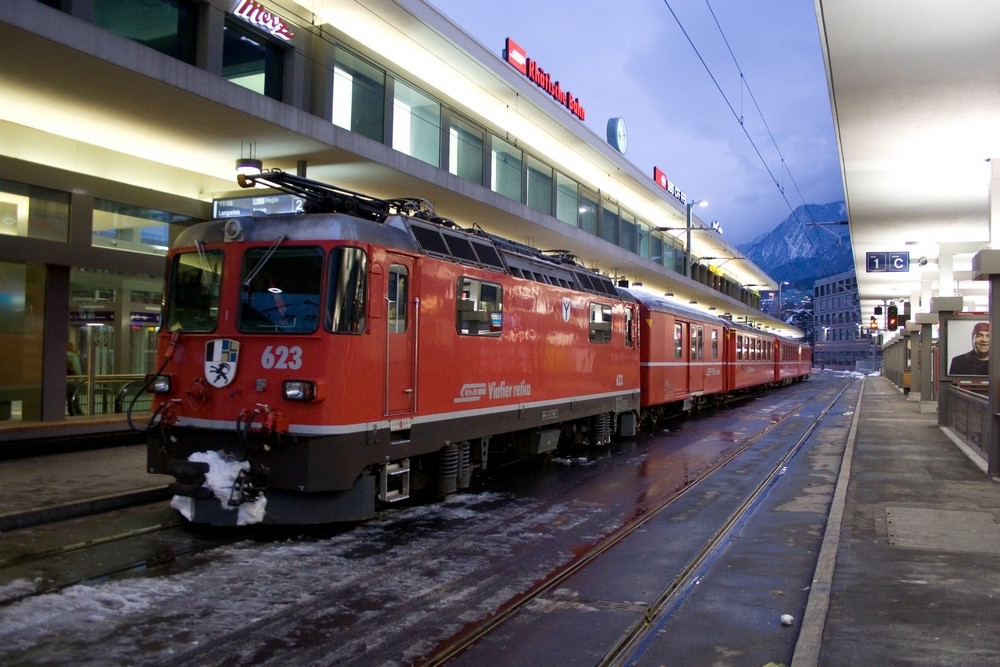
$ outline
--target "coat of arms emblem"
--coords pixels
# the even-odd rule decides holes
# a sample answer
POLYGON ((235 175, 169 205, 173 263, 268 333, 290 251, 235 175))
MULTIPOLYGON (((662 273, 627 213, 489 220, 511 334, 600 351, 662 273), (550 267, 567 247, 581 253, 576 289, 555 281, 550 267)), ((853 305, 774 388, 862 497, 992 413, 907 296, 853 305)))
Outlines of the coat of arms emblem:
POLYGON ((213 387, 220 388, 227 386, 231 383, 236 374, 240 342, 230 339, 218 339, 210 341, 206 344, 205 363, 205 376, 208 383, 213 387))

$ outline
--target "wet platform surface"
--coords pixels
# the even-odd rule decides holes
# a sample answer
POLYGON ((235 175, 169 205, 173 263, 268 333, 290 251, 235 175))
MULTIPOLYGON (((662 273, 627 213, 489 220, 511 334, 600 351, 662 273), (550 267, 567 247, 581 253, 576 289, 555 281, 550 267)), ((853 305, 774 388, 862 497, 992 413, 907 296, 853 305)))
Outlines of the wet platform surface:
MULTIPOLYGON (((857 413, 840 415, 838 428, 849 429, 846 448, 820 442, 800 464, 808 467, 799 484, 789 484, 772 495, 770 520, 748 522, 740 542, 726 557, 739 574, 721 579, 715 592, 707 592, 692 644, 703 646, 685 658, 688 664, 726 664, 725 656, 713 652, 714 637, 740 630, 734 602, 751 583, 759 589, 780 571, 799 568, 793 575, 804 583, 807 605, 791 626, 774 630, 795 634, 794 665, 894 664, 901 665, 1000 664, 1000 523, 1000 484, 989 478, 937 427, 935 415, 924 414, 883 377, 856 379, 857 413), (804 552, 819 548, 818 557, 804 552)), ((0 461, 0 531, 62 519, 113 506, 166 498, 167 478, 146 474, 144 447, 130 446, 0 461)), ((671 664, 669 642, 652 642, 642 664, 671 664)), ((787 605, 785 599, 761 599, 760 604, 774 621, 787 605)))

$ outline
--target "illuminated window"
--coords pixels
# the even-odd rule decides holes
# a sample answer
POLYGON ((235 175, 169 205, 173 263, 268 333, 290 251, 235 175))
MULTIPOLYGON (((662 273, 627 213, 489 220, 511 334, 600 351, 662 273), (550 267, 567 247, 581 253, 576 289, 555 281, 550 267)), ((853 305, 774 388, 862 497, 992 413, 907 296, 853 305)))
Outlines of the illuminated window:
POLYGON ((40 187, 7 181, 0 179, 0 236, 6 235, 65 242, 68 238, 69 204, 70 197, 67 193, 40 187))
POLYGON ((93 215, 93 225, 92 246, 102 247, 161 255, 165 255, 171 242, 192 218, 159 210, 145 208, 102 199, 95 199, 93 215))
POLYGON ((438 166, 440 161, 441 113, 441 105, 433 99, 400 81, 396 81, 394 88, 392 136, 392 148, 434 166, 438 166))
POLYGON ((485 138, 484 130, 469 122, 452 116, 450 123, 448 151, 449 155, 449 172, 471 182, 482 185, 483 179, 485 138))
POLYGON ((521 201, 522 187, 522 151, 512 144, 494 135, 492 139, 491 164, 491 187, 493 191, 519 202, 521 201))
POLYGON ((542 161, 530 156, 526 156, 526 169, 527 204, 531 208, 547 215, 553 215, 553 169, 542 161))
POLYGON ((338 126, 380 142, 384 140, 384 130, 385 72, 377 68, 347 51, 341 49, 337 51, 333 87, 333 107, 332 122, 338 126))

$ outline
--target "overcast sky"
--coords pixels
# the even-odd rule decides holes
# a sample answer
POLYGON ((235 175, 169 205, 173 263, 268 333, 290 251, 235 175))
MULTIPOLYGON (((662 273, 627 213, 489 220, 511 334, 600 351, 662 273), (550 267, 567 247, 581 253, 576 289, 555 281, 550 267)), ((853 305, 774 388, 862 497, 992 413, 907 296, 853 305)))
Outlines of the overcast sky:
POLYGON ((608 118, 620 116, 627 122, 629 141, 626 158, 651 177, 655 165, 692 199, 708 200, 710 206, 698 212, 702 221, 719 221, 729 242, 738 245, 774 228, 802 203, 823 204, 844 199, 842 180, 814 5, 810 0, 545 0, 503 0, 428 0, 499 57, 508 35, 580 100, 586 110, 586 125, 603 138, 608 118))

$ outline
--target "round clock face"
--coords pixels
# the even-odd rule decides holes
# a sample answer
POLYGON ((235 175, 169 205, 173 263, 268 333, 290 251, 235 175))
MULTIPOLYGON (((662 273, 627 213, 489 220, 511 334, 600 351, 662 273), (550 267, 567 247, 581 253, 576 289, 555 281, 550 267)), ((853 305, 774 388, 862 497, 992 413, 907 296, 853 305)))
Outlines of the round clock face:
POLYGON ((626 152, 628 140, 626 126, 624 120, 620 117, 616 124, 617 147, 620 152, 624 154, 626 152))
POLYGON ((624 118, 618 117, 609 119, 607 130, 607 140, 616 150, 623 154, 626 152, 628 138, 624 118))

